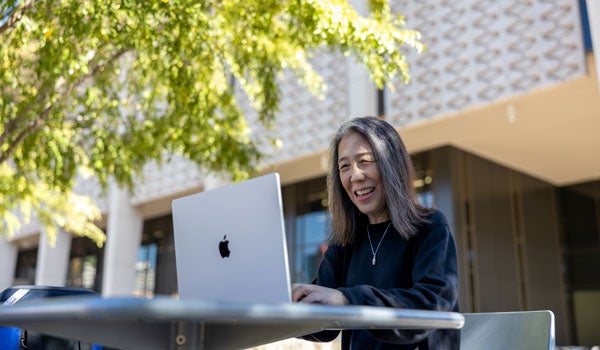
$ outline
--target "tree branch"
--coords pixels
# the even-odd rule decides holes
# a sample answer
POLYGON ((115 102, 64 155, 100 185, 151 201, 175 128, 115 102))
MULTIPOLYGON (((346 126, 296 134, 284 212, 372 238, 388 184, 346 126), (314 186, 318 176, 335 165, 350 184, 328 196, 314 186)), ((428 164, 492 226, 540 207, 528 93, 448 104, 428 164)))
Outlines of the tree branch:
MULTIPOLYGON (((48 116, 55 105, 58 105, 70 95, 74 89, 80 86, 96 75, 105 67, 117 60, 131 49, 122 49, 116 53, 105 62, 96 66, 87 74, 81 77, 67 88, 62 91, 56 103, 48 106, 33 120, 12 140, 8 149, 4 152, 0 153, 0 164, 8 160, 23 140, 24 138, 40 128, 45 123, 48 116)), ((4 140, 10 136, 6 134, 0 135, 4 140)), ((9 130, 5 130, 6 133, 9 130)))
POLYGON ((22 17, 27 10, 32 7, 35 2, 35 0, 26 0, 21 7, 19 7, 17 11, 13 13, 5 23, 1 26, 0 27, 0 35, 1 35, 10 28, 14 26, 16 22, 18 22, 22 17))

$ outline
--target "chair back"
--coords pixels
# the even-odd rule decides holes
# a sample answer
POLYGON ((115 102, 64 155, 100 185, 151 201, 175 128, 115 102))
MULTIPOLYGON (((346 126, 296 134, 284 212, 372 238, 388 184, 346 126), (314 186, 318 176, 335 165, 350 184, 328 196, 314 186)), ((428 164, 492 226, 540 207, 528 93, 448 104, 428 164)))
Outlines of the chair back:
POLYGON ((464 313, 465 322, 461 332, 461 350, 479 350, 483 349, 490 350, 522 349, 533 350, 554 350, 555 346, 554 321, 554 315, 550 310, 538 311, 501 312, 481 313, 464 313))

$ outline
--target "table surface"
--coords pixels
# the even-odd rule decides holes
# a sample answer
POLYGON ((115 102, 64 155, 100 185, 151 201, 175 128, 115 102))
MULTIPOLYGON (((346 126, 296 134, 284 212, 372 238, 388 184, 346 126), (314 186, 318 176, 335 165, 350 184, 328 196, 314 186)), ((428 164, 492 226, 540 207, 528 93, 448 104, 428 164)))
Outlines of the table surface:
POLYGON ((0 325, 15 327, 64 338, 79 340, 121 349, 243 349, 326 329, 412 329, 437 328, 460 329, 464 323, 464 318, 460 313, 364 306, 336 306, 295 303, 269 304, 256 304, 217 302, 207 302, 199 300, 178 300, 167 297, 148 299, 130 297, 116 298, 86 297, 64 297, 32 300, 9 306, 0 306, 0 325))

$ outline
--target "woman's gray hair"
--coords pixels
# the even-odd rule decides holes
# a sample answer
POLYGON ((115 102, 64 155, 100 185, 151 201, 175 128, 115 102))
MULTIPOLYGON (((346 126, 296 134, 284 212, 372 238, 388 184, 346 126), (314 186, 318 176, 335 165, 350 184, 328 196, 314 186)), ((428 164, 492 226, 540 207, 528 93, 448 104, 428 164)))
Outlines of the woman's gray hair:
POLYGON ((418 203, 414 185, 415 173, 412 161, 397 131, 388 123, 378 118, 368 116, 349 120, 340 126, 330 145, 330 169, 327 181, 329 208, 332 218, 332 231, 330 242, 344 245, 353 243, 361 220, 365 220, 364 216, 352 202, 342 185, 339 172, 338 161, 338 149, 340 141, 351 132, 355 132, 363 136, 369 143, 380 172, 387 209, 393 226, 406 240, 416 233, 416 227, 427 221, 425 217, 429 211, 418 203))

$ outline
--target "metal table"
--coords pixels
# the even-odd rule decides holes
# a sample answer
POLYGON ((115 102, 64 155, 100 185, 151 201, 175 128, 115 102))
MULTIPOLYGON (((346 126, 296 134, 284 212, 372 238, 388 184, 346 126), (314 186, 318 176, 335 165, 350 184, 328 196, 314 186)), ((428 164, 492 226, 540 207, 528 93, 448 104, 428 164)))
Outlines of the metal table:
POLYGON ((20 328, 53 336, 83 341, 121 349, 165 350, 212 349, 243 349, 327 329, 408 329, 439 328, 460 329, 464 323, 464 318, 460 313, 361 306, 333 306, 301 303, 269 304, 220 303, 189 300, 182 301, 165 297, 157 297, 153 299, 86 297, 88 296, 39 299, 8 306, 0 306, 0 325, 20 328))

